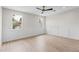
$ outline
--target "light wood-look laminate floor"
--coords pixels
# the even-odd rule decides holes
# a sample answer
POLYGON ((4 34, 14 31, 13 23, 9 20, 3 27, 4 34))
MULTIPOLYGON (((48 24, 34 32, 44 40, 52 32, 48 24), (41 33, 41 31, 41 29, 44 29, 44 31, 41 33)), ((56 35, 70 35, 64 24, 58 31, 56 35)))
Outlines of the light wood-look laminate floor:
POLYGON ((1 46, 3 47, 0 47, 0 51, 3 52, 78 52, 79 50, 79 40, 68 39, 60 37, 49 35, 42 35, 40 36, 39 36, 31 38, 19 40, 11 42, 5 43, 1 46))

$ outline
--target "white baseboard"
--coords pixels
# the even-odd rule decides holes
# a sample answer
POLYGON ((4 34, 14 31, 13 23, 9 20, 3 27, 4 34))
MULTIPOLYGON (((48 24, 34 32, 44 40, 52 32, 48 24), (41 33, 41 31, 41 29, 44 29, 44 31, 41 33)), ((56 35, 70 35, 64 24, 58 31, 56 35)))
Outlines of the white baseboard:
POLYGON ((38 34, 26 37, 21 38, 8 41, 2 42, 2 44, 5 43, 15 41, 23 39, 26 39, 39 36, 42 35, 46 34, 44 33, 40 34, 38 34))
POLYGON ((68 39, 79 40, 79 39, 75 38, 74 38, 63 36, 58 35, 48 34, 49 35, 50 35, 63 38, 68 39))

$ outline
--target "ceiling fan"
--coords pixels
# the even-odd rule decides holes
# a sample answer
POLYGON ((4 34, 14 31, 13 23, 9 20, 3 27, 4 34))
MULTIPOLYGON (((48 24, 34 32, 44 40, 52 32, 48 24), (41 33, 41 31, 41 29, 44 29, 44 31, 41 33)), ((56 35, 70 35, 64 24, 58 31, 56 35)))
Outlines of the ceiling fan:
POLYGON ((53 10, 53 12, 57 11, 52 8, 46 9, 46 6, 42 6, 42 10, 41 8, 35 8, 42 11, 41 13, 42 15, 45 11, 49 11, 53 10))

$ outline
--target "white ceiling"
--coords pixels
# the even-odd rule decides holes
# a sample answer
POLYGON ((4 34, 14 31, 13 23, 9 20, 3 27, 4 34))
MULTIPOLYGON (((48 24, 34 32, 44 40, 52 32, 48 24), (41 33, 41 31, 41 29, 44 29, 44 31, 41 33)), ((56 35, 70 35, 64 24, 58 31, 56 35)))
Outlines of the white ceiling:
POLYGON ((76 8, 78 8, 78 6, 48 6, 45 8, 52 8, 56 10, 56 12, 50 11, 48 11, 43 14, 41 14, 41 11, 36 9, 36 7, 43 8, 40 6, 2 6, 5 8, 11 9, 24 12, 30 13, 38 15, 46 16, 55 14, 59 13, 70 10, 76 8))

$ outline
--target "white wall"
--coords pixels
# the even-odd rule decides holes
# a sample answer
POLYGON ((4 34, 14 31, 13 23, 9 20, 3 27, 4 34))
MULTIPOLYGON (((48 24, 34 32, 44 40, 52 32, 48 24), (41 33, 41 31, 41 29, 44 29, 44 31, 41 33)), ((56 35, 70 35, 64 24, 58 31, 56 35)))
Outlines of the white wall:
MULTIPOLYGON (((44 32, 44 29, 41 25, 38 20, 39 18, 39 16, 35 15, 22 12, 18 11, 11 10, 9 9, 4 8, 2 9, 3 13, 3 40, 2 41, 4 42, 17 39, 27 37, 36 35, 41 34, 45 33, 44 32), (24 16, 23 17, 23 23, 22 21, 23 26, 22 24, 23 28, 18 30, 14 29, 16 30, 12 29, 12 23, 11 25, 12 20, 12 16, 15 14, 24 16)), ((43 23, 43 25, 44 25, 44 24, 43 23)))
POLYGON ((2 38, 2 7, 0 5, 0 46, 2 42, 2 40, 1 42, 2 38))
POLYGON ((46 17, 46 21, 47 33, 50 34, 60 36, 71 38, 75 39, 79 39, 79 9, 75 9, 61 13, 50 16, 46 17))

